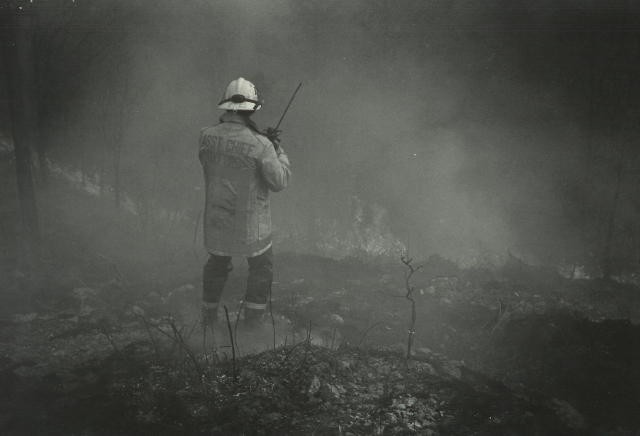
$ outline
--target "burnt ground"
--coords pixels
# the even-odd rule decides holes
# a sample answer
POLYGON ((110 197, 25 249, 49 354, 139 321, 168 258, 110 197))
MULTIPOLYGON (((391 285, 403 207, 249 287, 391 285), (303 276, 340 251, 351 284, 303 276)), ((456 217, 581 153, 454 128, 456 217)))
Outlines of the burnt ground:
POLYGON ((0 325, 0 434, 39 434, 338 434, 628 435, 640 432, 640 290, 632 285, 592 280, 567 280, 552 270, 528 266, 515 258, 500 269, 462 269, 438 256, 414 263, 424 265, 412 278, 417 308, 416 332, 411 359, 406 359, 410 306, 405 298, 404 267, 400 262, 375 263, 349 259, 338 261, 314 256, 284 253, 277 254, 273 300, 273 326, 269 316, 262 332, 246 332, 234 325, 246 269, 239 261, 224 296, 237 346, 231 347, 226 322, 219 325, 215 334, 204 337, 197 323, 200 268, 205 258, 191 243, 193 230, 158 226, 141 229, 138 222, 113 213, 110 206, 53 185, 41 197, 45 245, 37 268, 16 262, 13 209, 3 206, 0 325))

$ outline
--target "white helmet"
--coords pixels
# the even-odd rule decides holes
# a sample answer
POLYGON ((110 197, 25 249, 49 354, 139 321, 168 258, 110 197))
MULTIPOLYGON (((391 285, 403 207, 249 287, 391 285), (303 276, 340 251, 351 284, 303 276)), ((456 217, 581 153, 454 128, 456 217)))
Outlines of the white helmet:
POLYGON ((262 104, 256 88, 254 84, 241 77, 230 82, 226 89, 223 99, 219 102, 218 107, 219 109, 236 111, 241 110, 253 111, 261 108, 262 104))

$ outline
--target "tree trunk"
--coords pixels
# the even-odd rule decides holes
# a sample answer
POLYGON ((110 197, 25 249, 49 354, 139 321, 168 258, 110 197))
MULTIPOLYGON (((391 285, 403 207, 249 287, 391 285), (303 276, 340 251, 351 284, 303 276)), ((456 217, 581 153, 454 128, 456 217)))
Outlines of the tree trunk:
POLYGON ((99 164, 100 165, 99 172, 99 192, 101 197, 104 196, 105 184, 106 170, 105 166, 106 152, 104 146, 102 146, 101 151, 101 158, 99 164))
POLYGON ((114 191, 115 207, 119 209, 121 202, 121 179, 120 175, 121 159, 121 146, 120 141, 122 140, 118 138, 116 141, 113 157, 114 184, 114 191))
MULTIPOLYGON (((120 98, 118 112, 118 116, 115 121, 118 124, 115 126, 116 130, 114 148, 114 181, 115 203, 116 208, 120 207, 122 199, 121 164, 121 157, 125 131, 125 117, 127 97, 129 89, 128 86, 128 77, 125 75, 120 98)), ((114 93, 116 92, 114 87, 114 93)))
POLYGON ((606 280, 610 280, 613 272, 613 255, 612 251, 613 247, 613 239, 615 235, 615 224, 617 216, 618 205, 621 191, 623 169, 622 156, 619 163, 616 166, 616 179, 613 198, 610 213, 608 219, 603 254, 603 278, 606 280))
POLYGON ((4 61, 6 68, 10 105, 12 133, 15 151, 18 194, 20 203, 22 228, 22 244, 26 255, 31 257, 40 243, 40 232, 33 177, 32 167, 33 163, 31 150, 36 149, 37 131, 37 111, 35 99, 34 65, 33 61, 32 38, 33 15, 24 11, 16 10, 5 17, 7 33, 4 48, 4 61))

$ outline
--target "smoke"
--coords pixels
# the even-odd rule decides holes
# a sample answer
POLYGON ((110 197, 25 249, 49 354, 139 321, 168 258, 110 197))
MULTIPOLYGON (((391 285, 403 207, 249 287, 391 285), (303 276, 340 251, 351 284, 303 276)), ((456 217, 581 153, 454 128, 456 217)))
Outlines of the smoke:
MULTIPOLYGON (((260 126, 274 125, 298 82, 304 85, 283 124, 283 145, 292 160, 294 176, 290 189, 274 196, 274 219, 283 248, 314 252, 323 247, 334 255, 348 255, 363 251, 394 251, 403 245, 419 255, 440 254, 467 263, 513 251, 534 260, 551 247, 559 248, 558 259, 572 251, 579 237, 563 211, 564 192, 557 187, 580 179, 576 164, 581 158, 584 135, 584 111, 574 111, 581 93, 566 87, 564 76, 579 71, 585 61, 571 55, 580 37, 566 36, 559 44, 549 27, 561 20, 553 8, 503 7, 499 0, 482 6, 460 1, 406 2, 333 1, 195 1, 182 4, 166 1, 136 4, 112 3, 126 12, 113 40, 122 39, 110 54, 84 73, 84 93, 70 107, 76 127, 102 125, 103 131, 118 131, 117 116, 124 116, 122 136, 123 171, 128 189, 139 190, 138 197, 166 207, 187 210, 194 218, 202 206, 201 176, 196 154, 199 129, 217 122, 217 103, 228 81, 241 75, 257 84, 266 104, 254 117, 260 126), (545 69, 547 53, 558 65, 545 69), (332 251, 327 246, 340 239, 343 244, 332 251), (544 31, 527 33, 525 24, 544 31)), ((108 133, 94 141, 93 159, 98 162, 113 142, 108 133)))

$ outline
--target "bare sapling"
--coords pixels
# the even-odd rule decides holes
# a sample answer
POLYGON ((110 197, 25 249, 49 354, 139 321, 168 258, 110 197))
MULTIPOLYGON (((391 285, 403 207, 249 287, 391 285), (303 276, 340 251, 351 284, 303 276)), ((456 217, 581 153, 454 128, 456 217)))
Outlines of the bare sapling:
POLYGON ((384 324, 385 323, 381 321, 372 324, 364 331, 357 345, 357 347, 361 347, 366 339, 368 334, 375 328, 384 324))
POLYGON ((416 312, 416 302, 414 296, 415 287, 411 283, 412 276, 420 269, 421 269, 423 265, 413 266, 413 258, 407 256, 403 254, 400 259, 407 269, 405 272, 405 287, 406 291, 405 298, 410 301, 411 307, 411 319, 408 334, 406 359, 409 360, 411 356, 415 334, 416 312))
MULTIPOLYGON (((161 324, 150 323, 143 315, 139 315, 143 320, 149 336, 153 344, 158 358, 159 356, 159 349, 155 340, 151 334, 150 327, 164 336, 171 340, 172 344, 184 353, 188 359, 199 378, 203 373, 203 369, 199 363, 195 353, 188 344, 182 329, 177 326, 173 317, 169 316, 164 317, 163 321, 170 327, 172 333, 169 333, 163 329, 161 324)), ((190 334, 192 333, 194 328, 192 328, 190 334)))
POLYGON ((231 343, 232 357, 232 374, 234 382, 237 382, 236 361, 236 356, 234 338, 233 332, 227 308, 225 304, 224 309, 228 330, 229 335, 231 343))
POLYGON ((237 341, 238 335, 238 329, 240 318, 240 314, 241 314, 243 310, 245 305, 245 301, 241 300, 237 310, 233 328, 233 334, 232 345, 233 343, 238 351, 239 355, 240 353, 240 348, 237 341))
POLYGON ((275 352, 276 348, 276 338, 275 319, 273 313, 272 292, 272 288, 273 287, 269 286, 269 294, 268 292, 269 300, 269 313, 271 322, 273 338, 273 349, 275 352))
POLYGON ((174 342, 177 343, 187 356, 192 364, 194 368, 199 375, 203 374, 203 371, 201 367, 195 354, 188 344, 181 329, 178 328, 175 322, 174 318, 169 316, 165 318, 172 331, 173 335, 174 342))

